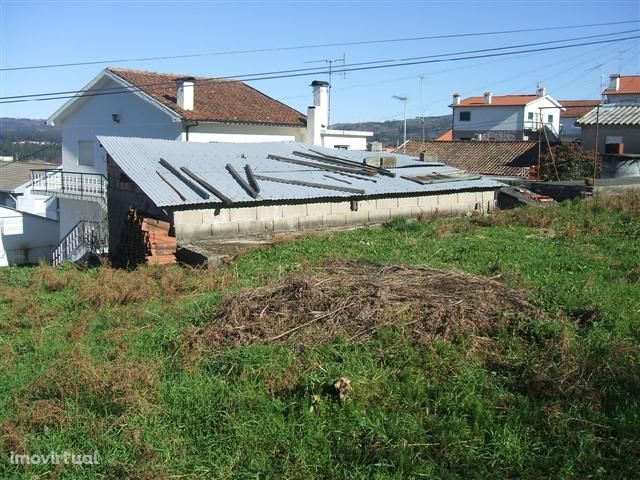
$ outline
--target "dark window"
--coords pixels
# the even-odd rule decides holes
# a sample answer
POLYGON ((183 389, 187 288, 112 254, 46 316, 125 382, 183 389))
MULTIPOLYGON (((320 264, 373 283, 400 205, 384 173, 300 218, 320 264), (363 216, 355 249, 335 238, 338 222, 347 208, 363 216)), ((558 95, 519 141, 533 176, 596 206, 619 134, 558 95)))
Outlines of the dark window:
POLYGON ((549 123, 553 123, 554 118, 553 115, 548 115, 548 117, 547 122, 549 123))
POLYGON ((460 112, 459 116, 459 120, 462 121, 470 121, 471 113, 472 112, 460 112))
POLYGON ((534 112, 528 112, 528 120, 533 120, 534 118, 534 112))

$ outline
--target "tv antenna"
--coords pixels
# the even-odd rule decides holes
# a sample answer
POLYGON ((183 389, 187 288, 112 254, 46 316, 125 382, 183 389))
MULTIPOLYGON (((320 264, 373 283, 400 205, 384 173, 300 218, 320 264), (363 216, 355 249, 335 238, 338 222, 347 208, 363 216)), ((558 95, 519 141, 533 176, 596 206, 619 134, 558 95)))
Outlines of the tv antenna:
MULTIPOLYGON (((319 63, 323 63, 328 64, 328 84, 329 82, 328 96, 327 129, 330 125, 331 105, 331 90, 332 86, 333 66, 334 64, 338 63, 342 65, 346 65, 346 55, 344 52, 342 58, 334 59, 322 59, 303 62, 306 64, 319 63)), ((346 72, 342 70, 341 74, 343 79, 346 78, 346 72)))

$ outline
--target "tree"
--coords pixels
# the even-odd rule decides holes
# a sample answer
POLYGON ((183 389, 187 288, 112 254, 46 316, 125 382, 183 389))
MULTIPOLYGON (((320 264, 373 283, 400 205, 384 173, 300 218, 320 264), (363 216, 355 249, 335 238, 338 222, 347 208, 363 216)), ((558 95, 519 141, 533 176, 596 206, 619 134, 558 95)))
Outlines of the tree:
MULTIPOLYGON (((594 176, 594 152, 584 151, 578 143, 567 143, 553 146, 541 156, 541 163, 540 176, 542 180, 578 180, 594 176)), ((595 162, 595 173, 597 177, 602 169, 602 163, 599 155, 595 162)))

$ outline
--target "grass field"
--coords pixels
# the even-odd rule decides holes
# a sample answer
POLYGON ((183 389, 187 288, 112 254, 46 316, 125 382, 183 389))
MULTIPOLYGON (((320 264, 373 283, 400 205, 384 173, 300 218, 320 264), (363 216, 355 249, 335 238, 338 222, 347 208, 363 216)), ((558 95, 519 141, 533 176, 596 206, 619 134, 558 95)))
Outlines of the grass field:
MULTIPOLYGON (((0 269, 0 478, 239 478, 385 478, 637 478, 640 467, 640 193, 561 205, 547 210, 524 209, 476 217, 415 222, 395 221, 381 228, 309 236, 250 251, 221 271, 150 267, 127 272, 104 267, 88 270, 42 267, 0 269), (406 326, 421 319, 411 308, 364 335, 335 334, 318 341, 322 328, 282 336, 249 343, 219 336, 194 348, 194 338, 223 321, 218 314, 229 298, 253 298, 251 291, 297 278, 352 260, 368 265, 426 266, 483 276, 522 293, 540 315, 526 310, 486 331, 461 330, 452 336, 416 337, 406 326), (10 453, 66 452, 100 454, 98 465, 11 465, 10 453), (338 398, 333 384, 343 376, 352 382, 345 399, 338 398)), ((476 302, 491 301, 478 289, 476 302)))

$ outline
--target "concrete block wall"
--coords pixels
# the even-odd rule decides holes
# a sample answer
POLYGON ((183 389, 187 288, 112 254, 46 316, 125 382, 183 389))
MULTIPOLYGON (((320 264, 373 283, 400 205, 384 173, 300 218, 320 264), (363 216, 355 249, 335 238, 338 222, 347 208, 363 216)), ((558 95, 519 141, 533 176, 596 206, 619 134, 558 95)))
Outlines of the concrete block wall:
POLYGON ((232 240, 268 234, 343 228, 386 223, 394 218, 417 218, 421 216, 430 216, 438 213, 451 215, 465 213, 471 211, 489 211, 494 209, 496 202, 496 194, 492 191, 480 191, 478 192, 461 192, 427 196, 386 198, 371 200, 361 200, 357 202, 357 210, 352 210, 350 201, 288 205, 246 207, 242 208, 187 210, 174 212, 174 221, 177 239, 182 242, 203 239, 232 240))

